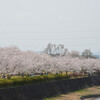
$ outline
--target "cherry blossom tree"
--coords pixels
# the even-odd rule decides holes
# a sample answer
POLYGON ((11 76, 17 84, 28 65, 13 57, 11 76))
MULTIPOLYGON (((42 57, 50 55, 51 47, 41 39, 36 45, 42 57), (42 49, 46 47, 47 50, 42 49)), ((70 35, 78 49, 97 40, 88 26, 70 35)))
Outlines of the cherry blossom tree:
POLYGON ((100 71, 100 59, 88 58, 80 58, 79 53, 80 52, 74 51, 69 52, 69 54, 64 56, 60 55, 60 56, 53 57, 47 54, 41 54, 31 51, 22 51, 18 48, 14 46, 15 47, 6 47, 0 48, 0 73, 6 74, 9 75, 22 74, 22 75, 27 73, 30 74, 34 74, 38 73, 39 74, 44 72, 47 73, 53 73, 66 72, 73 71, 75 73, 82 73, 86 72, 91 74, 97 71, 100 71))

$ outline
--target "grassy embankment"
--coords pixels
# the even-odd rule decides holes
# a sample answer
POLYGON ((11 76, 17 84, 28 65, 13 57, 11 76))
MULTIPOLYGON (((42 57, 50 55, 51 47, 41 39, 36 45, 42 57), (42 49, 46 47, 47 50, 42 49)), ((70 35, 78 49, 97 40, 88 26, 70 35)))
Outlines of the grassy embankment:
MULTIPOLYGON (((65 94, 62 94, 56 97, 48 98, 44 100, 80 100, 80 97, 88 95, 93 95, 100 94, 100 86, 93 86, 95 87, 91 87, 86 89, 80 90, 73 92, 65 94)), ((91 99, 86 99, 89 100, 91 99)))
POLYGON ((44 82, 52 81, 59 80, 70 79, 70 76, 67 74, 53 74, 51 75, 44 75, 40 76, 42 75, 31 77, 23 77, 23 78, 20 76, 13 76, 9 79, 0 79, 0 88, 9 87, 17 86, 22 85, 28 84, 32 84, 44 82))

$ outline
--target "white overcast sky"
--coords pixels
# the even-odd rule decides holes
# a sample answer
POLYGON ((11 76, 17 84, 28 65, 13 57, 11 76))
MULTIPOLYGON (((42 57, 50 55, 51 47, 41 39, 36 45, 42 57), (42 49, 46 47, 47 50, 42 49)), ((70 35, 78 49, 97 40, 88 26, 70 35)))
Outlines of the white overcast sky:
POLYGON ((0 46, 3 47, 8 46, 15 45, 24 50, 43 51, 46 46, 49 42, 59 44, 59 43, 64 44, 64 46, 70 50, 77 50, 81 51, 87 48, 87 49, 91 49, 93 51, 100 51, 100 0, 0 0, 0 46))

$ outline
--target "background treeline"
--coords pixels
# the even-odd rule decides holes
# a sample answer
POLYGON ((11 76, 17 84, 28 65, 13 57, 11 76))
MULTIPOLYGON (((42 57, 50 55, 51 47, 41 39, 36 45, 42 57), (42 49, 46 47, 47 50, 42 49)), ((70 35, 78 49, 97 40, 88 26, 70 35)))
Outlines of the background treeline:
POLYGON ((46 53, 47 54, 55 57, 56 56, 68 56, 75 57, 88 58, 99 58, 99 56, 97 55, 92 55, 94 54, 90 51, 92 50, 86 49, 81 53, 80 52, 75 50, 71 51, 67 51, 69 50, 63 46, 65 45, 61 44, 56 45, 58 44, 56 44, 48 43, 47 47, 45 48, 44 53, 46 53))

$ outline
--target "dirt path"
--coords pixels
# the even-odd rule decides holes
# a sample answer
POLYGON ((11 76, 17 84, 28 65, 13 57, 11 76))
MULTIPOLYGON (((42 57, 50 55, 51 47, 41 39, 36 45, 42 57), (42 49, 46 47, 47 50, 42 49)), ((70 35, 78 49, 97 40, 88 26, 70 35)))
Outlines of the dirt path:
MULTIPOLYGON (((61 95, 60 96, 48 99, 45 100, 80 100, 80 97, 85 95, 89 95, 100 94, 100 86, 96 86, 98 87, 93 87, 82 90, 81 90, 67 94, 61 95)), ((88 100, 89 100, 89 99, 88 98, 88 100)))

